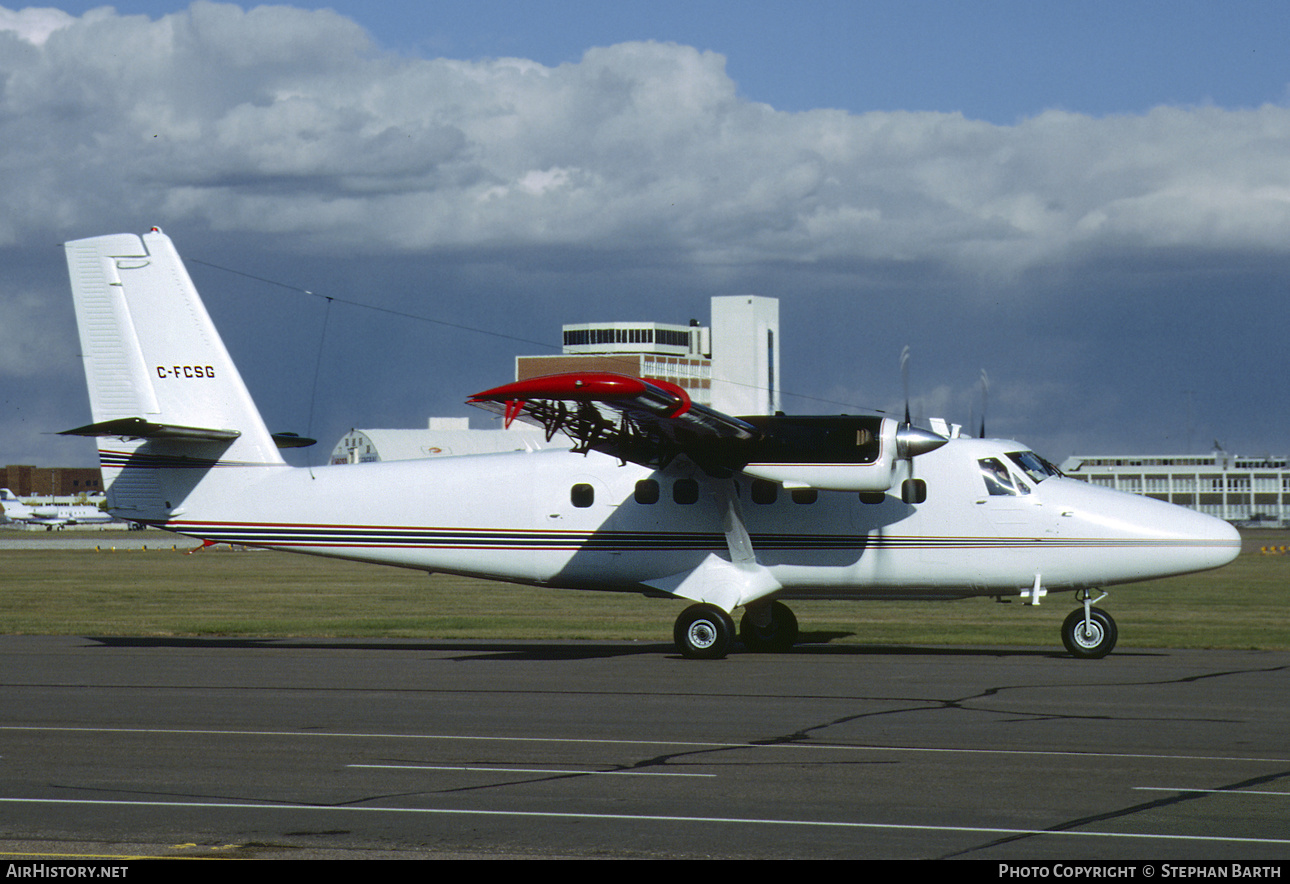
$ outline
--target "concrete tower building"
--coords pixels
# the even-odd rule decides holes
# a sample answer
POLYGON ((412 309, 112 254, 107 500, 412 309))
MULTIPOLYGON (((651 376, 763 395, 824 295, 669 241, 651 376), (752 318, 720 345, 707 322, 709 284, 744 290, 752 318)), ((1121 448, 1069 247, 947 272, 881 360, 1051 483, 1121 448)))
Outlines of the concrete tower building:
POLYGON ((782 410, 779 375, 779 299, 750 295, 712 297, 712 407, 731 415, 773 414, 782 410))

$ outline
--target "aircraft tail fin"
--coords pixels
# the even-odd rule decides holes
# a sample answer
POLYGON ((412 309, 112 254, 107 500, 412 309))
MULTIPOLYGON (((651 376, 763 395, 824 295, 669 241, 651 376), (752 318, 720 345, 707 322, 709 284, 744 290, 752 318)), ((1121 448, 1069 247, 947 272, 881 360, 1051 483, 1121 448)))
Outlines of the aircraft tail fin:
POLYGON ((100 460, 111 509, 122 517, 140 520, 164 519, 213 466, 280 465, 284 462, 170 239, 157 228, 142 236, 122 234, 76 240, 65 245, 94 423, 65 433, 120 439, 100 444, 100 460))
POLYGON ((9 488, 0 488, 0 514, 6 519, 12 520, 30 515, 31 511, 9 488))

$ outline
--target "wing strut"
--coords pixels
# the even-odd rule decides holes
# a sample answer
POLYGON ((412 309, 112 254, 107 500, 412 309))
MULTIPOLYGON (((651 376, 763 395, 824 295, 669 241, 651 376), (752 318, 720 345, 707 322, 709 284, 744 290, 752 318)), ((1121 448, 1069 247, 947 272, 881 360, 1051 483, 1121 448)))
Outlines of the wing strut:
POLYGON ((748 565, 760 567, 750 536, 746 528, 736 494, 732 492, 733 483, 719 482, 718 500, 721 507, 723 522, 723 531, 732 563, 743 566, 748 565))
POLYGON ((767 568, 759 563, 735 496, 733 483, 721 482, 717 494, 730 561, 711 553, 694 569, 646 584, 681 597, 718 606, 728 613, 764 598, 782 589, 782 585, 767 568))

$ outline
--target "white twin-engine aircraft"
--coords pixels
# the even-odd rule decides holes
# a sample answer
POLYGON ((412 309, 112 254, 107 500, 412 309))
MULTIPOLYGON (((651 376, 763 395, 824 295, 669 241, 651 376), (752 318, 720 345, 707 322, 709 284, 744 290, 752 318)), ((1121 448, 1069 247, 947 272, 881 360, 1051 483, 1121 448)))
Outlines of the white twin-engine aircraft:
POLYGON ((31 507, 25 504, 8 488, 0 488, 0 520, 35 526, 41 526, 49 530, 60 529, 68 525, 104 523, 115 521, 112 516, 95 505, 52 504, 48 506, 31 507))
POLYGON ((422 460, 300 468, 287 466, 278 452, 298 438, 269 434, 170 240, 156 228, 146 235, 121 234, 69 242, 66 247, 94 422, 67 434, 102 437, 99 454, 111 512, 121 518, 204 539, 543 586, 672 596, 694 601, 675 621, 674 642, 685 657, 722 658, 738 637, 749 651, 783 651, 798 638, 790 599, 954 599, 982 596, 1038 603, 1047 593, 1073 591, 1078 604, 1061 629, 1065 646, 1076 657, 1104 657, 1117 641, 1115 621, 1094 604, 1104 586, 1216 568, 1236 557, 1241 539, 1228 523, 1183 508, 1067 479, 1019 442, 935 433, 880 416, 732 417, 691 402, 684 390, 665 382, 598 373, 566 374, 517 382, 475 395, 469 402, 569 437, 572 447, 422 460), (732 614, 744 611, 737 634, 732 614))

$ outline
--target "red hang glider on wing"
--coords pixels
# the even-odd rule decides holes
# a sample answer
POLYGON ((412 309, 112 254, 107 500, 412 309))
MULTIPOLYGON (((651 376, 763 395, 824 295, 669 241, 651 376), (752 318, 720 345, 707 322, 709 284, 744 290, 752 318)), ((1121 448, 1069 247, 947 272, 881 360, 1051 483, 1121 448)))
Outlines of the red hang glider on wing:
POLYGON ((751 445, 763 437, 763 432, 747 421, 724 414, 694 402, 682 387, 662 380, 648 380, 607 372, 576 372, 522 380, 473 395, 467 402, 503 416, 507 428, 517 419, 542 428, 549 442, 560 431, 574 441, 574 451, 584 453, 594 450, 645 466, 662 467, 683 452, 706 468, 721 470, 742 468, 751 445))

